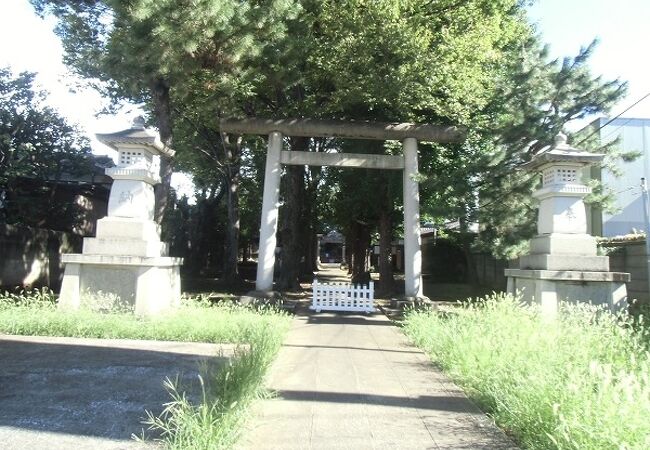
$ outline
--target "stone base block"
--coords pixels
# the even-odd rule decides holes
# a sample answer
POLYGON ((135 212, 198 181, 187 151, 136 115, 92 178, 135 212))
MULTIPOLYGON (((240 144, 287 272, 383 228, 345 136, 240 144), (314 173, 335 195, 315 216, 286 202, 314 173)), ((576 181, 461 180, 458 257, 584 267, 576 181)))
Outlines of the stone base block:
POLYGON ((273 300, 277 300, 282 299, 282 294, 279 292, 271 290, 266 291, 262 290, 255 290, 253 291, 249 291, 244 297, 252 298, 256 299, 273 300))
POLYGON ((540 304, 544 313, 551 316, 557 313, 559 301, 579 302, 586 302, 596 305, 601 305, 613 311, 617 311, 627 307, 627 295, 626 284, 630 279, 630 275, 626 273, 608 272, 559 271, 506 269, 505 273, 508 279, 507 290, 510 294, 520 294, 523 300, 530 303, 534 302, 540 304))
POLYGON ((167 244, 157 239, 148 241, 136 239, 112 238, 84 238, 83 243, 83 254, 88 255, 123 255, 145 257, 158 257, 167 255, 167 244))
POLYGON ((609 271, 609 258, 605 256, 585 256, 571 255, 539 254, 533 254, 520 257, 519 264, 520 269, 529 270, 572 271, 605 272, 609 271))
POLYGON ((243 305, 250 306, 272 305, 280 307, 283 307, 284 303, 284 299, 280 292, 272 291, 250 291, 245 295, 241 296, 239 299, 239 303, 243 305))
POLYGON ((532 239, 530 245, 530 254, 574 255, 587 256, 597 256, 597 246, 596 239, 592 236, 585 234, 580 235, 574 234, 569 234, 553 233, 555 234, 541 235, 537 236, 532 239))
POLYGON ((137 315, 152 316, 179 305, 181 292, 180 279, 180 267, 183 259, 164 257, 150 258, 142 257, 66 254, 62 259, 66 264, 59 300, 59 308, 77 309, 84 307, 100 310, 109 310, 119 305, 133 310, 137 315))
POLYGON ((113 239, 118 238, 142 240, 160 240, 159 227, 155 221, 115 217, 105 217, 97 221, 97 229, 96 238, 113 239))
POLYGON ((390 307, 393 308, 404 309, 408 307, 413 307, 421 305, 426 305, 433 304, 429 297, 423 296, 419 296, 415 297, 411 296, 402 296, 404 297, 391 298, 390 303, 390 307))

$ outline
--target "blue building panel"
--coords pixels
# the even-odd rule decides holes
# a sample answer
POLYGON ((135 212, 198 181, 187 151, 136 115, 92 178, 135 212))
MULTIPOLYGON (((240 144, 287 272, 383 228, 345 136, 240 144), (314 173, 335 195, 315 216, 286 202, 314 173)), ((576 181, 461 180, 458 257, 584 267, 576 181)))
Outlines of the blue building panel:
POLYGON ((640 185, 642 177, 650 181, 650 119, 628 118, 618 118, 609 123, 607 118, 601 118, 594 122, 591 126, 601 127, 600 134, 601 142, 606 143, 619 138, 619 149, 623 151, 635 151, 641 154, 638 158, 631 162, 617 161, 619 175, 605 169, 601 173, 601 181, 616 194, 616 212, 610 213, 602 212, 602 235, 607 237, 629 234, 636 230, 644 230, 644 220, 640 185))

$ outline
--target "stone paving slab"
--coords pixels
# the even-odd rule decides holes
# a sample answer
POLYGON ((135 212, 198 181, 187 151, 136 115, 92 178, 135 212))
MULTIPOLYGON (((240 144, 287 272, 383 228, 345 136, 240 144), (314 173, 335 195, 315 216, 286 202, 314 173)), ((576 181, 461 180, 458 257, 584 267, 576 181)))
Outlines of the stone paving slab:
POLYGON ((517 448, 448 378, 432 365, 425 354, 409 344, 405 336, 382 314, 364 315, 304 312, 295 318, 290 333, 270 372, 268 387, 276 393, 276 397, 259 402, 239 445, 240 449, 468 449, 513 449, 517 448))
POLYGON ((153 443, 142 444, 131 439, 132 434, 141 435, 146 409, 158 415, 170 398, 162 384, 166 377, 173 379, 178 375, 190 394, 199 392, 196 381, 200 365, 224 363, 233 353, 233 347, 213 344, 176 342, 15 336, 0 335, 0 446, 3 450, 24 449, 86 449, 101 450, 155 448, 153 443))

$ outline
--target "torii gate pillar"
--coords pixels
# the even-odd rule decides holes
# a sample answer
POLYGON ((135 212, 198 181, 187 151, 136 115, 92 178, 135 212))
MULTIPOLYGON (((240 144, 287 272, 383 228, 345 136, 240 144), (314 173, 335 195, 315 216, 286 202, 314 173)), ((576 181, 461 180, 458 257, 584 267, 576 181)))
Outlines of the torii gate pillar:
POLYGON ((417 140, 413 138, 405 138, 403 142, 404 165, 403 176, 404 229, 405 276, 405 298, 410 299, 415 299, 419 297, 423 297, 422 276, 421 272, 422 262, 420 228, 419 199, 419 190, 417 178, 418 168, 417 140))
POLYGON ((270 132, 268 139, 268 148, 266 160, 260 233, 256 286, 258 292, 267 293, 273 291, 273 277, 275 261, 276 235, 278 224, 278 206, 281 172, 281 154, 283 135, 279 132, 270 132))

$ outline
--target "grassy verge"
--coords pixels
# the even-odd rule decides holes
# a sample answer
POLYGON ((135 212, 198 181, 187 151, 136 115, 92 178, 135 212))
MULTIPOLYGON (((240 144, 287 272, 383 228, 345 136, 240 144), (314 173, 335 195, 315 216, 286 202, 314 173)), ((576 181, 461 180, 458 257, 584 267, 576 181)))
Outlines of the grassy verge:
POLYGON ((277 352, 291 320, 286 315, 270 309, 254 310, 234 305, 210 306, 204 302, 189 301, 172 313, 149 319, 138 318, 132 314, 120 312, 97 313, 90 310, 70 311, 58 311, 51 293, 37 292, 0 296, 0 333, 26 335, 165 340, 244 344, 227 366, 212 374, 204 374, 201 380, 203 388, 202 402, 193 405, 173 382, 167 383, 172 399, 161 417, 149 416, 147 424, 160 435, 166 447, 176 449, 207 449, 230 448, 237 437, 251 403, 263 393, 262 384, 265 373, 277 352))
POLYGON ((650 449, 650 360, 646 344, 647 330, 641 326, 634 326, 628 317, 617 317, 589 306, 564 306, 559 319, 555 321, 544 320, 535 307, 522 306, 510 297, 496 295, 476 304, 467 304, 445 315, 433 312, 412 311, 405 317, 404 326, 406 333, 438 363, 486 411, 526 449, 650 449))

